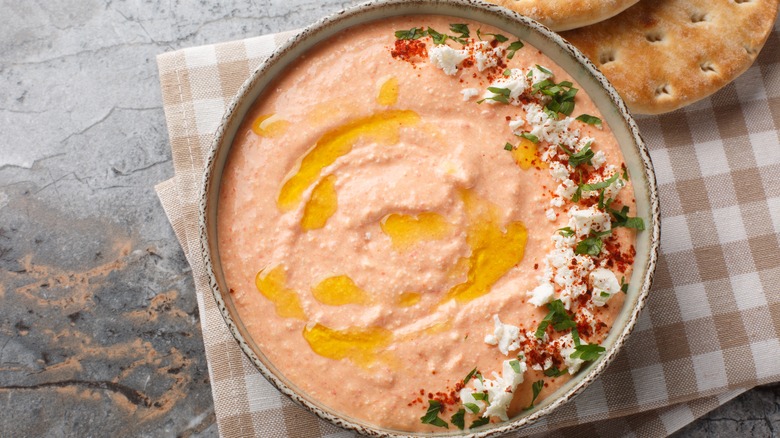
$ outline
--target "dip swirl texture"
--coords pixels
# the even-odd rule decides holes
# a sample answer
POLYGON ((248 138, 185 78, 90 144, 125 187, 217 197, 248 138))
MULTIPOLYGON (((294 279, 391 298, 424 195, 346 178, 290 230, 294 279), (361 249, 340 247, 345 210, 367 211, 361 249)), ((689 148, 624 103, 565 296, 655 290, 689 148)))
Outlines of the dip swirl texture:
POLYGON ((236 136, 222 179, 218 215, 218 239, 222 267, 241 319, 260 350, 292 384, 335 411, 374 425, 402 431, 432 431, 505 420, 554 392, 586 361, 598 358, 598 348, 624 303, 619 289, 630 276, 637 222, 631 184, 615 139, 588 95, 569 91, 578 87, 570 76, 532 46, 517 47, 517 38, 490 26, 439 15, 391 18, 350 29, 321 44, 293 64, 256 102, 236 136))

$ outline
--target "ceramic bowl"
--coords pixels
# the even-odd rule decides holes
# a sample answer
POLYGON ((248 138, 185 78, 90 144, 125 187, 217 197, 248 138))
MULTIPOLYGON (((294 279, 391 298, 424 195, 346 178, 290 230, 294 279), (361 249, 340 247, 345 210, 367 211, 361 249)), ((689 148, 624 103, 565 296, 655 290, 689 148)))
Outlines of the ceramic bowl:
POLYGON ((235 135, 245 115, 263 90, 297 58, 318 43, 352 26, 398 15, 434 14, 471 19, 502 29, 539 49, 570 74, 591 97, 616 136, 633 182, 638 215, 646 220, 646 231, 638 233, 634 271, 624 306, 604 343, 606 351, 601 358, 585 367, 560 389, 539 403, 537 408, 503 422, 464 432, 450 430, 432 435, 480 437, 493 436, 520 429, 550 414, 583 390, 603 372, 625 343, 643 307, 651 284, 657 257, 660 238, 659 204, 653 168, 647 149, 625 104, 607 80, 581 52, 550 30, 537 22, 501 7, 475 0, 390 0, 369 2, 334 14, 306 28, 277 50, 251 75, 231 103, 218 129, 208 160, 203 182, 199 224, 202 251, 212 292, 228 326, 246 356, 271 383, 290 398, 320 417, 344 428, 368 435, 386 437, 409 436, 409 433, 383 429, 340 414, 304 394, 275 369, 273 365, 256 346, 243 325, 231 299, 220 265, 216 223, 221 176, 235 135))

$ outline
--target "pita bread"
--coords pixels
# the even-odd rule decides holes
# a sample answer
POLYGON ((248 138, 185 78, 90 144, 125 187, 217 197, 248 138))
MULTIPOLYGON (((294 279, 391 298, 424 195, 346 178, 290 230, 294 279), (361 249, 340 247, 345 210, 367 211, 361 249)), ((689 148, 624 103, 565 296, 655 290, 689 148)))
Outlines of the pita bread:
POLYGON ((639 0, 488 0, 486 1, 500 5, 541 22, 553 30, 560 31, 572 29, 596 23, 607 19, 635 4, 639 0))
POLYGON ((747 70, 756 58, 771 31, 778 9, 778 0, 645 0, 609 20, 561 34, 592 60, 617 89, 634 113, 657 114, 671 111, 699 100, 715 92, 747 70))

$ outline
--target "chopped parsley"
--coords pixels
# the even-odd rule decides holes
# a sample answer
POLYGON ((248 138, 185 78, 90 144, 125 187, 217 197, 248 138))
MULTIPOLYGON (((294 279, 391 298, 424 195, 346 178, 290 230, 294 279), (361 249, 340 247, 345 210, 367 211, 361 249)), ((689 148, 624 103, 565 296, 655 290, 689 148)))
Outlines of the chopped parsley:
POLYGON ((624 205, 621 210, 617 210, 609 208, 607 209, 613 218, 612 228, 623 227, 634 229, 641 231, 645 229, 645 227, 643 219, 639 217, 628 217, 629 207, 624 205))
POLYGON ((602 122, 600 118, 586 114, 581 114, 583 115, 578 116, 575 120, 591 125, 593 125, 599 128, 602 128, 602 122))
POLYGON ((575 250, 575 254, 582 255, 598 256, 601 252, 603 247, 603 242, 601 238, 611 234, 612 230, 602 231, 604 232, 591 232, 591 236, 577 243, 575 250))
POLYGON ((535 144, 537 144, 539 141, 538 137, 528 132, 525 132, 519 135, 519 136, 528 140, 535 144))
POLYGON ((545 107, 545 112, 552 118, 557 119, 559 113, 569 116, 573 112, 574 106, 574 99, 579 89, 573 87, 572 83, 568 81, 563 81, 557 84, 553 81, 548 79, 535 83, 532 87, 532 93, 538 92, 551 98, 545 107))
POLYGON ((544 375, 548 377, 558 377, 567 373, 567 369, 561 370, 560 371, 557 367, 553 366, 544 371, 544 375))
POLYGON ((443 34, 436 31, 430 27, 428 27, 427 33, 432 39, 434 43, 434 44, 441 45, 439 44, 444 44, 448 37, 446 34, 443 34))
POLYGON ((486 100, 491 100, 506 104, 510 103, 509 102, 509 97, 512 91, 506 88, 492 87, 487 87, 488 91, 494 93, 494 96, 484 98, 476 102, 479 104, 486 100))
POLYGON ((401 30, 395 31, 395 37, 400 40, 415 40, 426 36, 426 31, 421 28, 414 27, 408 30, 401 30))
POLYGON ((510 143, 508 141, 504 146, 504 150, 510 151, 514 150, 514 146, 510 143))
POLYGON ((551 76, 553 76, 553 72, 543 67, 538 64, 536 64, 535 67, 540 71, 551 76))
POLYGON ((465 411, 462 407, 458 412, 452 415, 451 420, 452 424, 453 424, 461 430, 463 430, 465 426, 465 421, 464 417, 465 415, 465 411))
POLYGON ((449 428, 447 422, 446 422, 438 416, 440 412, 442 407, 440 402, 436 400, 429 400, 429 406, 427 411, 425 415, 421 419, 422 424, 430 424, 439 427, 449 428))
POLYGON ((558 229, 560 235, 564 237, 569 237, 574 235, 574 229, 573 231, 569 226, 558 229))
POLYGON ((507 58, 511 60, 514 56, 516 51, 524 47, 524 45, 521 40, 517 40, 509 45, 507 49, 508 53, 507 58))
POLYGON ((466 409, 468 409, 470 412, 475 414, 479 412, 480 410, 479 406, 473 403, 465 403, 464 405, 466 409))
POLYGON ((488 401, 488 394, 483 392, 475 392, 477 393, 472 393, 472 397, 476 400, 488 401))
POLYGON ((532 385, 533 396, 530 405, 524 410, 529 410, 533 408, 534 407, 534 403, 539 394, 544 386, 544 380, 537 380, 539 381, 535 381, 532 385))
POLYGON ((511 69, 508 68, 504 70, 502 74, 504 75, 502 76, 508 77, 512 75, 511 69))
POLYGON ((562 331, 567 329, 576 327, 576 323, 571 318, 560 299, 557 299, 545 305, 550 310, 540 323, 535 333, 535 337, 539 339, 543 338, 547 328, 552 324, 554 329, 557 331, 562 331))
POLYGON ((629 284, 625 282, 625 276, 622 276, 620 286, 621 290, 623 293, 627 293, 629 285, 629 284))
POLYGON ((457 23, 455 24, 450 24, 449 28, 453 32, 457 34, 460 34, 459 38, 467 38, 470 36, 470 32, 467 24, 457 23))
POLYGON ((601 291, 600 294, 600 296, 606 298, 610 297, 610 294, 605 291, 601 291))
POLYGON ((521 369, 520 362, 516 359, 514 359, 509 362, 509 364, 514 371, 514 372, 518 374, 522 374, 523 372, 522 367, 521 369))
POLYGON ((470 428, 473 428, 481 426, 489 423, 491 418, 487 417, 481 417, 475 420, 474 420, 470 426, 470 428))
POLYGON ((476 374, 478 374, 477 368, 476 367, 470 371, 464 379, 463 381, 464 385, 468 384, 468 383, 472 378, 476 374))
MULTIPOLYGON (((581 198, 583 192, 599 190, 602 190, 608 187, 614 182, 618 179, 618 174, 616 173, 606 180, 595 183, 589 184, 578 184, 578 187, 575 193, 572 197, 572 202, 578 202, 581 198)), ((603 198, 602 194, 599 194, 600 199, 604 199, 603 198)))
POLYGON ((570 166, 575 167, 584 164, 592 165, 591 161, 595 154, 594 153, 591 148, 592 142, 588 142, 580 151, 574 152, 570 150, 561 144, 559 146, 569 157, 568 162, 570 166))
POLYGON ((481 29, 477 29, 477 36, 481 41, 482 39, 482 35, 491 36, 500 43, 502 43, 508 41, 507 37, 501 34, 485 33, 481 33, 481 29))
POLYGON ((575 350, 570 356, 571 358, 576 359, 580 359, 584 361, 593 361, 599 358, 606 350, 605 348, 597 344, 584 344, 575 346, 575 350))

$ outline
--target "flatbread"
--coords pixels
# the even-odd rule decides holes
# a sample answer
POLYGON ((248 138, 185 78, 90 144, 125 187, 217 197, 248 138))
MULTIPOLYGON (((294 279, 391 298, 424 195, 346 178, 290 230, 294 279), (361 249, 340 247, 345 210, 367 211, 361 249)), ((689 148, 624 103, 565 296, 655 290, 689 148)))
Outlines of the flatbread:
POLYGON ((486 1, 500 5, 541 22, 553 30, 558 31, 563 31, 593 24, 607 19, 635 4, 639 0, 486 0, 486 1))
POLYGON ((778 0, 645 0, 611 19, 583 28, 563 33, 564 37, 585 53, 599 68, 617 89, 634 113, 657 114, 671 111, 699 100, 715 92, 746 71, 756 58, 772 29, 778 10, 778 0))

